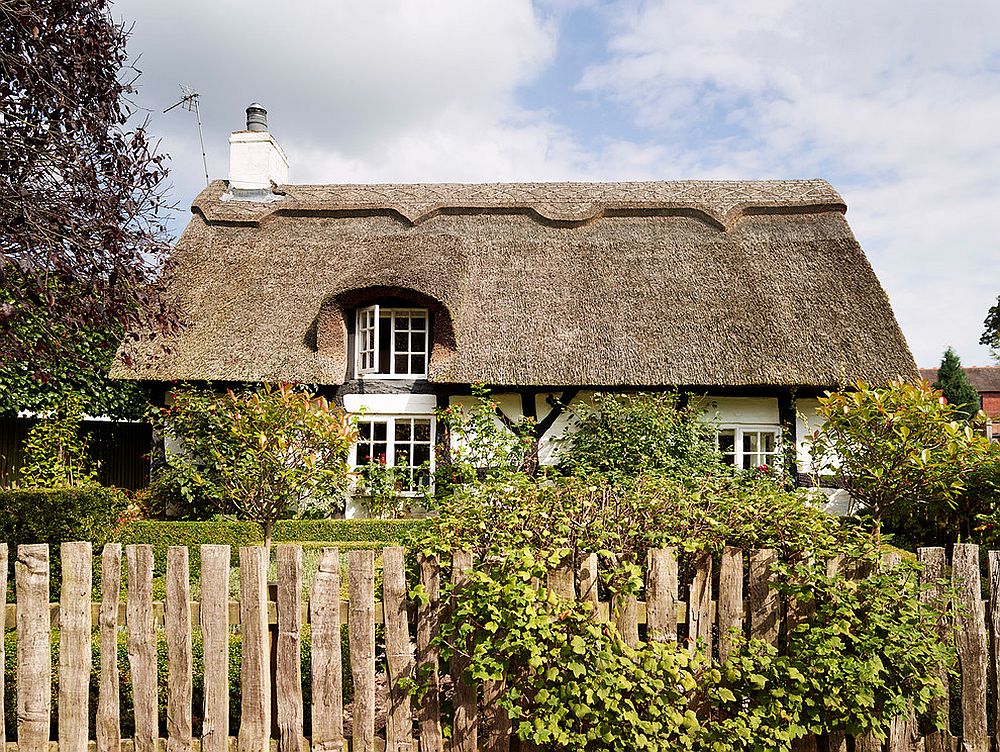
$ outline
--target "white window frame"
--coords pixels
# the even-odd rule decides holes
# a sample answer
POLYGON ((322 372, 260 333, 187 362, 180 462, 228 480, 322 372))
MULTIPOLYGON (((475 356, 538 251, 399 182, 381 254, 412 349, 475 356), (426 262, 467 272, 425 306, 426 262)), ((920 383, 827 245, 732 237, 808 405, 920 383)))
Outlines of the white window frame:
MULTIPOLYGON (((356 318, 355 339, 355 372, 357 378, 376 378, 386 380, 409 380, 426 378, 428 373, 430 350, 430 316, 427 308, 413 307, 386 307, 376 304, 358 309, 356 318), (396 353, 397 315, 410 319, 422 317, 424 322, 424 348, 422 353, 424 360, 424 369, 420 372, 396 373, 396 356, 405 352, 408 356, 408 363, 414 354, 422 354, 417 351, 408 350, 396 353), (390 337, 388 361, 388 370, 380 371, 378 361, 381 348, 381 321, 384 316, 390 319, 390 337)), ((411 329, 405 331, 412 333, 411 329)))
POLYGON ((774 452, 756 452, 757 456, 766 455, 771 456, 771 461, 762 464, 767 464, 769 468, 779 466, 782 458, 782 426, 760 424, 752 425, 730 424, 717 424, 716 429, 716 446, 721 453, 720 438, 722 431, 734 431, 734 448, 733 455, 735 468, 739 470, 752 469, 759 467, 760 463, 754 464, 747 468, 744 467, 744 459, 746 455, 743 449, 743 439, 745 433, 769 433, 774 435, 774 452))
POLYGON ((376 373, 378 365, 378 358, 380 350, 380 305, 374 305, 358 309, 356 324, 356 348, 355 357, 356 369, 359 376, 376 373))
MULTIPOLYGON (((435 450, 437 439, 436 428, 436 418, 434 414, 375 414, 367 413, 356 417, 358 424, 364 422, 371 423, 382 422, 386 423, 386 466, 394 468, 396 455, 395 446, 395 430, 397 421, 422 420, 430 421, 429 466, 430 484, 423 490, 410 490, 400 492, 400 496, 413 498, 421 496, 425 493, 433 493, 433 476, 435 469, 435 450)), ((358 463, 358 453, 359 443, 355 442, 351 447, 349 459, 351 467, 355 470, 359 470, 365 465, 358 463)), ((412 439, 408 443, 411 448, 411 455, 415 443, 412 439)), ((415 468, 411 467, 411 485, 415 468)))

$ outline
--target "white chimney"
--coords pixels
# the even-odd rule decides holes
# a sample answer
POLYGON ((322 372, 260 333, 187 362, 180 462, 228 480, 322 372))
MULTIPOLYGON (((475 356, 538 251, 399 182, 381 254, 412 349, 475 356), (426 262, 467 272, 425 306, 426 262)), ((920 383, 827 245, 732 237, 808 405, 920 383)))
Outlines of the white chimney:
POLYGON ((247 130, 233 132, 230 137, 230 163, 229 186, 234 197, 266 193, 271 194, 272 185, 285 185, 288 181, 288 161, 284 152, 267 129, 267 111, 261 104, 253 103, 247 109, 247 130))

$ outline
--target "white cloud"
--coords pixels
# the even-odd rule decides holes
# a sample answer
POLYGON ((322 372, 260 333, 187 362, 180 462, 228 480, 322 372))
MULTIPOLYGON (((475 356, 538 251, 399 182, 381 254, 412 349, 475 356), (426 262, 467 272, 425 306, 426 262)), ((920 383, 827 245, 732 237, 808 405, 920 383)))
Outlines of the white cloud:
POLYGON ((116 14, 136 23, 129 49, 142 55, 138 66, 144 70, 140 103, 152 110, 154 131, 163 136, 165 149, 172 154, 177 193, 183 205, 203 184, 194 118, 179 110, 163 116, 159 112, 178 98, 177 83, 189 84, 201 93, 210 173, 215 177, 226 176, 228 132, 243 126, 243 109, 252 101, 262 101, 269 110, 269 125, 289 154, 293 181, 333 182, 349 176, 356 180, 511 179, 521 165, 536 165, 539 178, 560 175, 576 158, 566 132, 519 108, 514 98, 517 88, 535 79, 553 58, 558 30, 552 16, 541 13, 527 0, 420 0, 355 0, 331 3, 177 0, 166 3, 125 0, 116 4, 116 14))
POLYGON ((690 155, 688 163, 712 173, 745 176, 833 177, 849 202, 851 222, 895 304, 895 309, 920 364, 935 364, 946 344, 954 344, 968 363, 986 362, 986 350, 977 344, 986 311, 1000 289, 1000 243, 992 226, 1000 192, 1000 4, 968 0, 949 3, 908 2, 904 10, 893 0, 804 3, 782 0, 747 3, 707 0, 700 2, 621 3, 607 61, 589 69, 579 86, 589 93, 608 97, 632 113, 636 121, 690 155))

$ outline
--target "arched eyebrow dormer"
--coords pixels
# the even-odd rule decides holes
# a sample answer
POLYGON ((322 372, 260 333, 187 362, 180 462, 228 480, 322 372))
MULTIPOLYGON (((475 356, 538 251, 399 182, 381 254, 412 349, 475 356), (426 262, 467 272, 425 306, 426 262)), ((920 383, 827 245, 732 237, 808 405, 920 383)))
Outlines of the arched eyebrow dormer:
POLYGON ((342 347, 346 351, 347 369, 345 380, 360 378, 389 379, 426 379, 435 365, 455 351, 454 329, 450 313, 440 300, 410 288, 379 286, 355 289, 331 296, 324 301, 318 319, 316 345, 319 352, 332 355, 342 347))

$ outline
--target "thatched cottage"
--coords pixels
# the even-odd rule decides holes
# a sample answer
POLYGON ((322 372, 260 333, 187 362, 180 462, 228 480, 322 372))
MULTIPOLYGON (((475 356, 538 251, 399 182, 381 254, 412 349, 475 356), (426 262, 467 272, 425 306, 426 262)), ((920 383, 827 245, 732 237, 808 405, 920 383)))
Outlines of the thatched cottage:
POLYGON ((536 417, 543 461, 550 459, 551 437, 563 430, 566 418, 559 405, 580 402, 595 390, 652 390, 677 387, 705 396, 724 450, 737 465, 749 467, 772 461, 782 429, 798 444, 821 391, 860 378, 878 382, 916 375, 915 363, 879 282, 845 219, 843 198, 825 180, 580 183, 361 185, 288 185, 286 157, 267 129, 263 108, 250 107, 247 130, 232 134, 230 180, 213 182, 194 200, 191 220, 177 244, 171 288, 183 306, 188 328, 171 342, 169 354, 151 351, 116 369, 117 376, 142 380, 237 383, 288 380, 320 385, 352 411, 364 409, 358 458, 383 454, 415 465, 430 457, 435 435, 434 409, 468 397, 472 383, 489 384, 509 418, 536 417))

